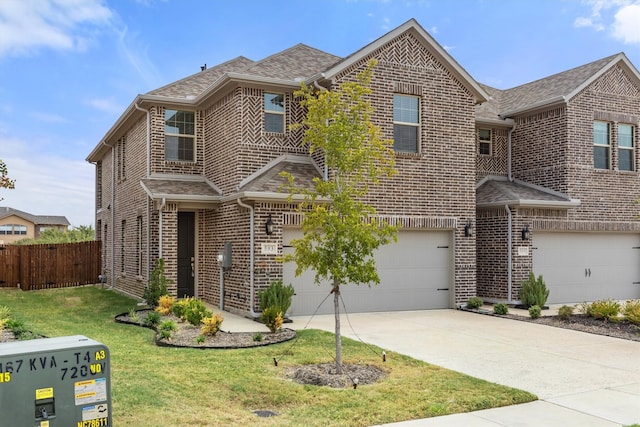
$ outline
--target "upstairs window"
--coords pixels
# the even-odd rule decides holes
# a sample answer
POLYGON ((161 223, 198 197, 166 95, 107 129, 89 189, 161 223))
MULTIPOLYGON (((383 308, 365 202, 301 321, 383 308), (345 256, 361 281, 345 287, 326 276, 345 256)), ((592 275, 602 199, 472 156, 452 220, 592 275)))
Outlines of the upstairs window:
POLYGON ((489 129, 479 129, 478 138, 478 154, 483 155, 492 155, 492 131, 489 129))
POLYGON ((284 133, 284 116, 285 112, 284 103, 284 94, 264 93, 265 132, 284 133))
POLYGON ((593 125, 594 156, 594 167, 598 169, 610 169, 611 162, 610 161, 610 127, 609 123, 596 121, 593 125))
POLYGON ((634 171, 634 128, 632 125, 624 124, 618 124, 618 169, 624 171, 634 171))
POLYGON ((396 94, 394 97, 394 151, 401 152, 418 153, 419 141, 419 132, 420 124, 419 119, 420 115, 419 106, 419 98, 415 96, 401 95, 396 94))
POLYGON ((194 161, 195 129, 195 112, 187 111, 165 109, 165 159, 169 161, 194 161))

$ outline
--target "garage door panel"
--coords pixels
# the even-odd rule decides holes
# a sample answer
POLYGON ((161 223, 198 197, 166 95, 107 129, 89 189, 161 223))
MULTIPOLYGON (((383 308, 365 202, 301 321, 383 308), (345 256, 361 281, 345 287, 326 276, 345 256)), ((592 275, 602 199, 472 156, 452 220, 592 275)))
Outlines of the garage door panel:
POLYGON ((573 303, 606 299, 633 299, 640 298, 640 287, 637 283, 640 279, 640 250, 636 249, 640 244, 640 236, 628 234, 584 233, 537 233, 534 237, 533 265, 535 274, 543 276, 550 291, 549 303, 573 303))
MULTIPOLYGON (((380 284, 370 286, 349 284, 341 287, 341 295, 348 312, 387 311, 436 308, 445 308, 449 306, 450 257, 449 240, 450 232, 429 232, 403 231, 398 234, 398 242, 383 246, 375 253, 376 265, 380 279, 380 284)), ((327 296, 331 289, 330 283, 326 282, 318 286, 314 284, 314 271, 306 271, 299 277, 295 277, 295 263, 287 263, 284 267, 284 283, 291 283, 296 291, 289 314, 294 315, 312 314, 316 309, 322 314, 333 313, 333 295, 330 296, 318 310, 318 306, 327 296)), ((285 251, 292 251, 292 248, 286 248, 291 239, 302 237, 301 230, 285 230, 285 251)))

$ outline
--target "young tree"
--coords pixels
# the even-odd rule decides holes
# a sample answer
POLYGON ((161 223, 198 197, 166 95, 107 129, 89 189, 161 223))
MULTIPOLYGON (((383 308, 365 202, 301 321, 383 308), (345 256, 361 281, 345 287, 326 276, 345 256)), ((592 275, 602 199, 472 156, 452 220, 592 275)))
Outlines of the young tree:
MULTIPOLYGON (((11 180, 8 176, 8 170, 6 165, 2 159, 0 159, 0 188, 13 189, 15 186, 15 180, 11 180)), ((0 202, 4 199, 0 197, 0 202)))
POLYGON ((324 155, 329 174, 327 181, 316 177, 312 189, 296 187, 292 174, 285 173, 289 181, 288 191, 290 201, 295 193, 305 196, 297 209, 303 215, 302 223, 303 237, 292 241, 293 253, 282 256, 284 262, 296 261, 296 277, 309 268, 315 270, 315 283, 327 280, 331 283, 334 303, 335 325, 336 365, 338 373, 342 373, 342 353, 339 304, 341 286, 348 284, 378 284, 380 280, 376 269, 373 253, 380 246, 396 240, 397 227, 377 218, 375 209, 363 201, 371 185, 377 185, 381 177, 396 174, 392 141, 382 139, 380 129, 371 122, 373 108, 368 98, 375 61, 371 61, 365 70, 358 75, 357 81, 342 83, 336 91, 329 91, 304 85, 295 94, 308 111, 302 123, 293 126, 304 129, 303 144, 307 146, 310 153, 318 151, 324 155))

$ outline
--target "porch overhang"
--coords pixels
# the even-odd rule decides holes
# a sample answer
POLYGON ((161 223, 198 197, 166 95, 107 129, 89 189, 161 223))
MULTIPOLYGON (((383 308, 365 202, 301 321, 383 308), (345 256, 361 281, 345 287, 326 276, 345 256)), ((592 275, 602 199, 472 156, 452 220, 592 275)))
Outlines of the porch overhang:
POLYGON ((181 207, 208 208, 214 208, 218 206, 222 203, 222 192, 212 183, 202 176, 164 175, 155 175, 140 181, 140 184, 150 199, 157 200, 167 203, 179 203, 181 207))

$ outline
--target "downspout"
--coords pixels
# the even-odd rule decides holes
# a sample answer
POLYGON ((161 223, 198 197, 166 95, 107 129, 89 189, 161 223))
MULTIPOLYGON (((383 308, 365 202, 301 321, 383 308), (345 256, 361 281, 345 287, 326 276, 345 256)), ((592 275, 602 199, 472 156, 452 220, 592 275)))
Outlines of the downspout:
MULTIPOLYGON (((150 230, 151 216, 150 199, 151 198, 147 197, 146 212, 147 219, 146 230, 146 250, 147 266, 146 275, 148 276, 150 269, 151 271, 150 264, 151 266, 150 236, 151 232, 150 230)), ((149 110, 144 109, 138 106, 137 102, 133 104, 137 110, 145 112, 147 117, 146 138, 146 176, 149 177, 150 175, 150 120, 150 114, 149 110)))
POLYGON ((508 215, 508 234, 507 239, 508 261, 508 303, 512 303, 512 262, 513 264, 512 255, 512 242, 513 238, 512 231, 512 224, 513 220, 509 205, 508 204, 504 205, 508 215))
POLYGON ((508 178, 509 182, 513 182, 512 171, 512 134, 516 127, 516 126, 515 122, 513 126, 508 132, 508 139, 507 168, 508 178))
POLYGON ((166 202, 166 198, 162 198, 162 202, 159 208, 158 207, 159 217, 159 258, 163 258, 163 216, 162 212, 165 206, 166 202))
MULTIPOLYGON (((508 267, 508 303, 512 303, 512 278, 513 256, 512 251, 513 239, 512 226, 513 220, 511 211, 508 204, 505 206, 508 216, 508 235, 507 239, 508 261, 508 267)), ((513 183, 512 168, 512 134, 516 126, 515 122, 513 126, 508 132, 508 157, 507 161, 508 175, 508 181, 513 183)))
POLYGON ((102 143, 106 146, 111 148, 111 154, 112 160, 111 164, 112 172, 112 180, 111 187, 112 191, 110 207, 111 215, 111 258, 110 275, 109 273, 110 280, 110 284, 109 289, 112 289, 114 287, 115 275, 114 277, 115 267, 115 221, 115 193, 116 189, 115 184, 115 149, 114 145, 109 145, 103 139, 102 143))
POLYGON ((250 213, 250 282, 250 314, 252 318, 256 318, 260 316, 260 314, 254 311, 255 291, 254 275, 255 253, 255 234, 254 230, 255 226, 255 215, 254 208, 250 205, 243 203, 239 197, 237 200, 239 206, 249 209, 250 213))

